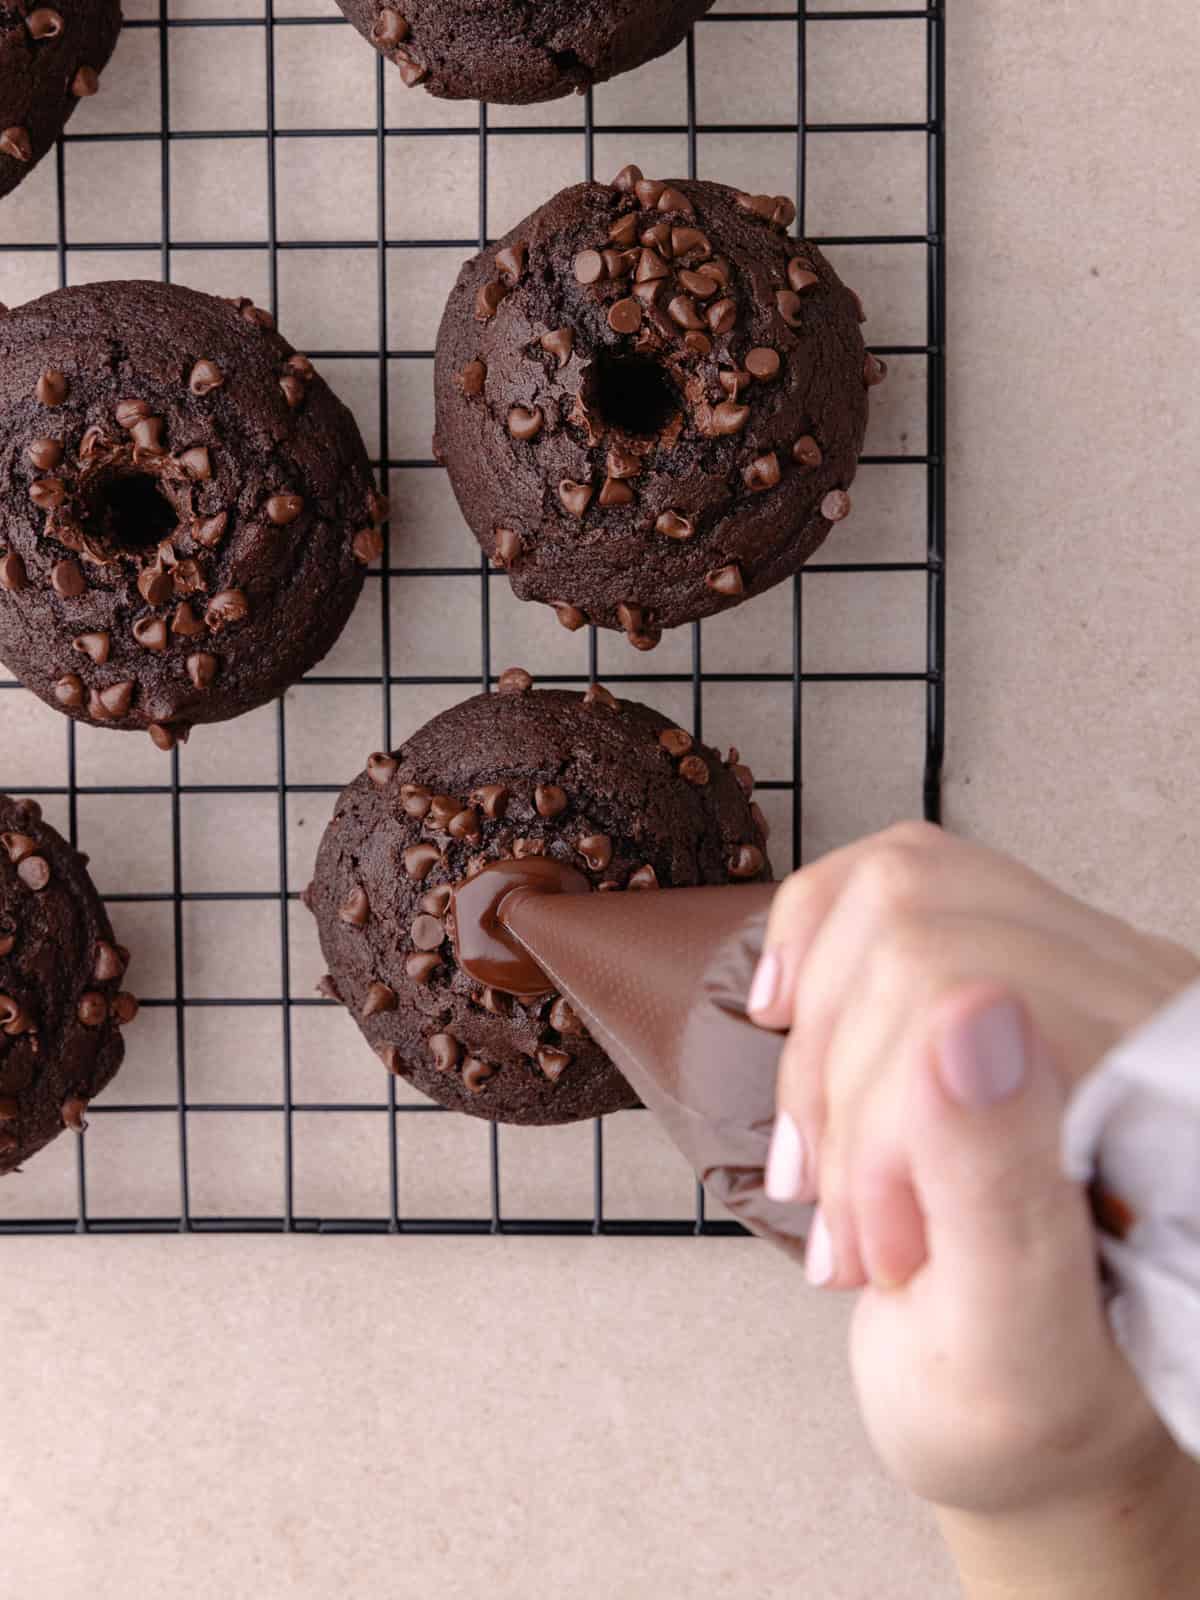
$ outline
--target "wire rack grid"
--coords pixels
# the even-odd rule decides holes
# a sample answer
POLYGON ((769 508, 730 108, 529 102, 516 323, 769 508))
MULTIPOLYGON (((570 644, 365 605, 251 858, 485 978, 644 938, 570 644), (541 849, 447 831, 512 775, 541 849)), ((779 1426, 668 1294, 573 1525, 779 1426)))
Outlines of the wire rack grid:
MULTIPOLYGON (((89 1135, 71 1140, 71 1204, 53 1199, 31 1215, 11 1203, 0 1214, 2 1233, 272 1232, 430 1234, 728 1235, 743 1232, 733 1220, 709 1215, 698 1184, 683 1215, 614 1214, 607 1193, 605 1127, 597 1121, 589 1130, 590 1153, 573 1145, 575 1164, 586 1163, 590 1205, 571 1215, 518 1215, 502 1183, 501 1129, 486 1128, 486 1202, 464 1214, 414 1214, 401 1195, 406 1132, 417 1115, 446 1117, 439 1106, 401 1097, 393 1079, 379 1100, 307 1099, 294 1093, 294 1031, 299 1017, 330 1002, 294 992, 295 936, 292 914, 302 885, 289 868, 290 813, 310 795, 333 797, 350 774, 331 770, 322 782, 290 781, 289 697, 272 708, 275 782, 199 782, 176 749, 157 783, 93 783, 80 770, 78 729, 65 723, 65 782, 20 786, 60 807, 73 842, 91 843, 80 823, 81 798, 157 796, 170 808, 170 841, 165 884, 152 890, 105 893, 119 923, 122 906, 159 906, 167 917, 173 992, 142 999, 148 1013, 167 1017, 163 1057, 174 1054, 173 1080, 163 1098, 91 1107, 103 1140, 107 1118, 167 1120, 173 1129, 173 1204, 147 1203, 120 1215, 95 1205, 89 1187, 89 1135), (189 888, 182 812, 192 797, 256 797, 271 805, 279 874, 274 887, 250 890, 189 888), (185 947, 191 910, 205 903, 259 902, 277 913, 279 994, 189 993, 185 947), (387 1176, 377 1211, 331 1216, 297 1197, 296 1121, 315 1116, 332 1128, 338 1114, 383 1120, 387 1176), (280 1126, 278 1205, 249 1213, 195 1196, 192 1148, 206 1120, 269 1117, 280 1126), (210 1007, 235 1016, 266 1009, 279 1018, 276 1090, 259 1100, 195 1095, 188 1086, 197 1048, 188 1021, 210 1007)), ((634 160, 640 139, 672 134, 686 140, 687 175, 704 177, 700 140, 711 135, 766 135, 793 146, 798 233, 805 234, 816 148, 827 135, 916 136, 924 144, 924 224, 910 232, 813 234, 824 248, 916 249, 921 257, 923 342, 871 345, 878 355, 923 361, 923 450, 867 455, 864 469, 899 468, 923 480, 923 529, 912 560, 838 560, 836 536, 828 558, 810 563, 788 593, 790 671, 715 670, 704 665, 708 623, 690 629, 690 661, 665 671, 646 658, 599 674, 601 645, 591 629, 578 672, 538 673, 539 681, 583 684, 599 675, 644 698, 650 689, 685 696, 698 735, 717 685, 787 694, 792 770, 759 785, 767 798, 790 802, 791 860, 801 859, 805 697, 819 684, 912 684, 924 706, 904 738, 919 742, 917 809, 937 821, 944 744, 945 536, 945 248, 945 0, 904 8, 854 6, 748 9, 754 0, 720 0, 680 49, 686 114, 680 122, 597 121, 593 91, 583 97, 581 121, 567 126, 505 120, 502 133, 535 141, 582 136, 583 178, 595 176, 597 138, 619 134, 634 160), (913 671, 812 671, 805 665, 805 590, 832 575, 910 574, 920 586, 924 664, 913 671), (874 25, 904 23, 921 30, 925 115, 906 121, 815 121, 809 116, 811 43, 818 29, 844 23, 868 49, 874 25), (697 33, 758 24, 772 54, 794 54, 795 117, 779 122, 708 122, 697 117, 697 33)), ((270 309, 279 309, 281 264, 289 251, 364 250, 375 256, 377 348, 310 350, 316 360, 369 362, 374 370, 379 482, 437 469, 433 459, 392 452, 389 411, 395 362, 430 362, 431 350, 389 348, 389 298, 397 293, 389 262, 414 248, 469 251, 489 241, 489 148, 497 133, 495 110, 477 107, 478 237, 434 239, 401 237, 389 225, 389 140, 465 133, 462 125, 389 126, 386 64, 374 63, 374 128, 280 126, 277 111, 277 47, 286 30, 345 28, 340 15, 279 15, 274 0, 259 15, 169 15, 168 0, 153 0, 156 12, 126 21, 126 29, 156 37, 160 125, 150 132, 68 134, 57 150, 55 238, 5 245, 4 250, 54 259, 60 286, 70 281, 70 261, 90 253, 156 252, 164 281, 189 252, 265 251, 270 309), (279 149, 291 139, 335 140, 369 136, 375 147, 374 239, 294 239, 282 236, 277 178, 279 149), (173 146, 200 137, 261 141, 266 157, 265 238, 194 241, 172 234, 173 146), (172 125, 171 39, 179 30, 256 29, 265 46, 265 126, 200 132, 172 125), (66 147, 89 143, 158 145, 161 222, 157 240, 74 241, 68 230, 66 147)), ((484 561, 405 566, 402 530, 393 534, 361 604, 377 607, 382 667, 377 675, 316 670, 303 684, 380 689, 380 746, 390 750, 411 728, 394 728, 397 688, 435 688, 447 701, 493 684, 508 660, 495 660, 493 583, 505 580, 484 561), (413 579, 477 581, 481 624, 480 672, 465 676, 395 671, 393 587, 413 579)), ((328 1162, 354 1160, 332 1133, 322 1146, 328 1162)))

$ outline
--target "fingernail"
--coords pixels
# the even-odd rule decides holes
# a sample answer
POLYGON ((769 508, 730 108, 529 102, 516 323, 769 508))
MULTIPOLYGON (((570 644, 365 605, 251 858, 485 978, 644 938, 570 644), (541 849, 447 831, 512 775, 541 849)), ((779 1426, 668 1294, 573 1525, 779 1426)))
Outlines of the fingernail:
POLYGON ((808 1281, 813 1287, 823 1287, 831 1281, 835 1274, 835 1265, 832 1239, 819 1206, 814 1213, 806 1251, 805 1270, 808 1281))
POLYGON ((800 1196, 805 1179, 806 1150, 803 1138, 796 1123, 786 1111, 780 1111, 777 1116, 772 1135, 765 1172, 764 1189, 769 1200, 785 1203, 795 1202, 800 1196))
POLYGON ((1024 1082, 1028 1068, 1026 1032, 1021 1009, 1012 1001, 1000 1001, 948 1030, 941 1042, 938 1059, 938 1073, 945 1091, 953 1101, 972 1109, 985 1108, 1004 1101, 1015 1095, 1024 1082))
POLYGON ((747 1003, 749 1012, 762 1011, 770 1006, 778 991, 781 973, 781 964, 778 954, 773 950, 768 950, 762 955, 757 966, 750 989, 747 1003))

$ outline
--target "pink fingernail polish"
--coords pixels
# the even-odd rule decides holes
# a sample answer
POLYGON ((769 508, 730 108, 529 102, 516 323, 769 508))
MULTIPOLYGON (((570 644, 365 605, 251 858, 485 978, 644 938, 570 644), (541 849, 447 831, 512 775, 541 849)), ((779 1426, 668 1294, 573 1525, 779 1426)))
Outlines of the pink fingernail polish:
POLYGON ((938 1052, 938 1072, 946 1094, 959 1104, 971 1109, 983 1109, 1013 1097, 1024 1082, 1028 1066, 1026 1032, 1021 1009, 1012 1001, 1000 1001, 947 1031, 938 1052))
POLYGON ((778 954, 773 950, 767 950, 760 959, 750 989, 747 1004, 749 1012, 763 1011, 772 1003, 778 990, 781 976, 781 964, 778 954))
POLYGON ((772 1135, 764 1179, 764 1190, 769 1200, 782 1203, 790 1203, 798 1200, 804 1184, 806 1168, 806 1148, 803 1138, 793 1118, 784 1110, 777 1115, 772 1135))
POLYGON ((835 1265, 832 1238, 819 1207, 814 1214, 806 1251, 805 1270, 808 1281, 813 1287, 822 1287, 830 1283, 835 1274, 835 1265))

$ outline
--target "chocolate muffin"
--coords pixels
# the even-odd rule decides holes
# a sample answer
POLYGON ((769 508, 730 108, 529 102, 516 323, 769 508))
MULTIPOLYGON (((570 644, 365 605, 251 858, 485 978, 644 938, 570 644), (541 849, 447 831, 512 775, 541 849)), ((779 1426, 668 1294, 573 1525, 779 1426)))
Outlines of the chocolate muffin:
POLYGON ((867 391, 886 371, 862 344, 862 306, 814 245, 785 235, 796 210, 785 198, 745 194, 715 183, 647 180, 631 165, 610 185, 587 183, 565 190, 463 269, 445 310, 436 351, 436 442, 466 519, 492 561, 507 568, 517 596, 551 604, 569 630, 590 623, 623 630, 639 649, 653 648, 663 631, 736 604, 794 574, 850 509, 848 494, 867 424, 867 391))
POLYGON ((402 0, 386 5, 377 0, 337 0, 347 19, 398 69, 405 85, 421 85, 434 97, 518 104, 545 101, 578 92, 665 54, 679 44, 694 21, 710 9, 715 0, 486 0, 402 0))
POLYGON ((73 717, 105 727, 148 730, 156 745, 168 750, 196 724, 229 718, 276 697, 329 652, 353 609, 368 565, 381 551, 386 501, 374 491, 366 452, 353 418, 311 366, 275 330, 270 316, 246 300, 224 301, 185 288, 148 282, 114 282, 64 289, 0 316, 0 657, 40 697, 73 717))
POLYGON ((492 861, 538 856, 572 865, 597 892, 638 891, 769 878, 765 818, 749 798, 754 779, 733 750, 727 762, 651 708, 617 700, 599 685, 583 692, 533 691, 528 673, 513 668, 501 677, 497 694, 476 696, 434 719, 391 755, 377 754, 341 796, 322 843, 306 901, 315 915, 329 972, 322 991, 345 1004, 387 1067, 445 1106, 489 1119, 530 1124, 562 1123, 634 1106, 636 1096, 560 995, 521 1000, 478 986, 458 967, 450 939, 451 891, 492 861))
POLYGON ((11 1172, 66 1128, 82 1131, 86 1106, 116 1074, 125 1053, 120 1029, 137 1015, 137 1001, 120 987, 130 953, 116 943, 108 917, 86 869, 86 860, 43 820, 38 805, 0 795, 0 1174, 11 1172))
POLYGON ((112 54, 122 23, 120 0, 55 0, 55 7, 29 5, 26 0, 0 0, 0 198, 16 188, 53 145, 81 99, 96 94, 99 87, 99 74, 112 54))

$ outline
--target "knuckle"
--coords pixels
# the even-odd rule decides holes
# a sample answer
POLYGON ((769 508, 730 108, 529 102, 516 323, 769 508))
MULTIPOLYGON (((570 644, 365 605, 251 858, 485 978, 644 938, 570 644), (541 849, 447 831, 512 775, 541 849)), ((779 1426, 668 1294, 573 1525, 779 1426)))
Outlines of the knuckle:
POLYGON ((928 865, 923 853, 910 844, 894 840, 881 841, 860 863, 854 874, 856 890, 875 908, 887 914, 892 914, 910 907, 918 902, 928 877, 928 865))
POLYGON ((926 851, 943 845, 947 839, 944 830, 935 824, 916 819, 906 819, 892 825, 879 835, 880 842, 892 843, 912 849, 926 851))

